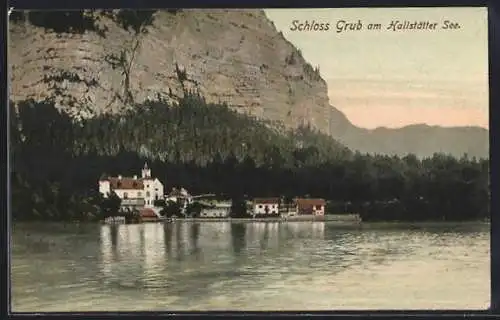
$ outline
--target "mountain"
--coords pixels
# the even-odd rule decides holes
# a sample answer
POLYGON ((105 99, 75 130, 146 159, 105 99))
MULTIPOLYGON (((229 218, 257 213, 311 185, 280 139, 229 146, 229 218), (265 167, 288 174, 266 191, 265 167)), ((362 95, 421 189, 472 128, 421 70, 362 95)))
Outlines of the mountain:
POLYGON ((359 150, 369 153, 373 153, 395 155, 402 155, 413 153, 421 157, 427 157, 437 152, 450 154, 459 157, 465 154, 472 156, 483 158, 489 158, 489 131, 483 128, 471 126, 467 127, 449 127, 431 126, 424 124, 409 125, 397 129, 381 127, 371 130, 357 127, 353 125, 343 115, 339 115, 336 123, 332 123, 330 133, 340 142, 354 150, 359 150))
POLYGON ((419 125, 396 129, 382 129, 368 130, 354 126, 339 110, 331 106, 327 94, 327 86, 318 69, 310 65, 301 54, 275 27, 262 10, 153 10, 136 12, 128 10, 71 12, 13 12, 10 18, 9 59, 11 66, 11 98, 14 102, 29 100, 41 101, 48 99, 74 118, 89 118, 108 113, 119 113, 151 100, 175 102, 186 92, 196 91, 210 103, 225 102, 237 111, 292 128, 307 124, 323 133, 329 134, 352 149, 373 153, 397 154, 414 153, 420 156, 427 156, 439 151, 459 156, 463 154, 482 157, 488 154, 488 131, 480 128, 444 128, 419 125))

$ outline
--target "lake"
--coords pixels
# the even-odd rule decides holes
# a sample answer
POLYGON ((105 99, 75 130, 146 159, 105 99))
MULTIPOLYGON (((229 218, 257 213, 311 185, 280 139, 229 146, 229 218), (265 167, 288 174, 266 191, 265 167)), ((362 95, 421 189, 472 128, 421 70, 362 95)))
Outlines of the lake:
POLYGON ((490 225, 485 223, 397 224, 389 223, 352 225, 340 225, 334 222, 254 222, 248 223, 208 222, 202 223, 177 222, 111 226, 95 224, 68 225, 60 224, 17 224, 13 226, 11 258, 12 312, 74 311, 229 310, 300 310, 365 309, 487 309, 490 301, 490 225))

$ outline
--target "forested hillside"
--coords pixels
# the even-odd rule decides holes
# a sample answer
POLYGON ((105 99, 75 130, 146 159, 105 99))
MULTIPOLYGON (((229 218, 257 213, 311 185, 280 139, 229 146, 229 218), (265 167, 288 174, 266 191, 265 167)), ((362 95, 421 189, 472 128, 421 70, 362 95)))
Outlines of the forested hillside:
POLYGON ((338 109, 330 104, 327 85, 318 67, 310 64, 298 49, 279 32, 263 10, 251 9, 226 10, 222 9, 205 9, 133 10, 122 9, 118 10, 50 11, 13 11, 9 18, 10 97, 16 104, 32 99, 39 102, 49 98, 57 107, 76 119, 89 118, 107 113, 122 113, 157 97, 175 103, 187 88, 201 93, 208 102, 227 102, 230 107, 238 112, 281 123, 289 129, 306 124, 334 138, 353 150, 374 154, 403 155, 413 153, 420 157, 432 156, 433 152, 440 151, 460 157, 467 152, 470 156, 487 157, 489 153, 489 133, 487 129, 476 127, 441 128, 423 125, 409 126, 397 129, 368 129, 357 127, 338 109))
POLYGON ((47 219, 63 220, 88 219, 95 216, 99 199, 97 192, 97 181, 102 174, 136 175, 147 159, 154 176, 160 178, 167 188, 182 186, 194 193, 211 192, 228 195, 232 198, 274 196, 307 196, 322 197, 330 201, 330 212, 360 212, 365 220, 451 220, 482 219, 489 216, 489 161, 464 157, 460 159, 440 154, 420 160, 412 154, 404 157, 355 154, 334 140, 311 129, 303 127, 289 131, 238 113, 223 105, 209 104, 199 95, 187 94, 175 107, 163 101, 147 101, 134 107, 134 112, 122 115, 107 115, 77 122, 65 113, 59 112, 50 99, 44 102, 22 101, 15 107, 11 102, 12 209, 14 220, 47 219))

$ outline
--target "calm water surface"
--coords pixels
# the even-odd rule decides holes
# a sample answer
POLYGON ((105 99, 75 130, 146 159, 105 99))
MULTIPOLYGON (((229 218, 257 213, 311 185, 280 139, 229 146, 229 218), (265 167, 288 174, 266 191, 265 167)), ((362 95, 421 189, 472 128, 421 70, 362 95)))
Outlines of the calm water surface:
POLYGON ((364 224, 360 226, 340 226, 332 222, 240 223, 213 222, 197 223, 178 222, 173 224, 153 224, 110 226, 97 225, 21 224, 13 226, 12 241, 12 312, 58 311, 197 310, 301 310, 350 309, 486 309, 490 299, 490 236, 488 224, 424 225, 364 224))

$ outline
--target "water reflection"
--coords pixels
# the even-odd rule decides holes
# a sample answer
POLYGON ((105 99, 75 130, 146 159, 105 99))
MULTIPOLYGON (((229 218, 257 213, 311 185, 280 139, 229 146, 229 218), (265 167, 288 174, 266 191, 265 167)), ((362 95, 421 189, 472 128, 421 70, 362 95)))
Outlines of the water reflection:
POLYGON ((149 281, 155 280, 163 268, 165 251, 164 244, 164 233, 160 224, 144 224, 142 225, 123 225, 101 226, 101 270, 104 282, 112 286, 127 288, 147 286, 149 281))
POLYGON ((172 245, 173 225, 169 223, 165 223, 164 225, 163 223, 164 243, 164 248, 166 255, 166 257, 170 257, 172 254, 172 245))
POLYGON ((195 223, 191 225, 190 235, 191 233, 191 241, 193 248, 193 252, 195 256, 199 258, 199 255, 201 251, 199 246, 199 242, 198 242, 200 234, 200 225, 196 223, 195 223))
POLYGON ((410 229, 345 228, 323 222, 194 223, 177 221, 176 223, 104 226, 96 225, 86 231, 62 229, 56 232, 40 228, 28 229, 13 234, 12 282, 14 303, 19 309, 67 311, 84 310, 148 310, 189 309, 193 310, 226 309, 274 310, 285 309, 376 308, 418 307, 427 308, 438 306, 460 308, 467 304, 479 307, 489 296, 489 228, 462 233, 419 228, 410 229), (37 242, 48 244, 40 249, 35 246, 37 242), (67 302, 64 306, 57 302, 63 299, 67 302))
POLYGON ((101 271, 105 278, 111 274, 112 270, 113 263, 117 260, 117 255, 113 255, 116 253, 116 247, 117 241, 111 241, 111 237, 113 232, 111 231, 111 227, 107 226, 103 226, 101 229, 100 241, 101 257, 101 264, 100 262, 101 271))
MULTIPOLYGON (((329 231, 325 237, 325 222, 304 223, 300 222, 281 223, 277 222, 247 223, 226 223, 222 222, 206 223, 202 226, 198 223, 182 223, 104 226, 101 227, 101 267, 104 277, 115 279, 110 283, 123 283, 120 279, 142 279, 135 282, 147 285, 148 281, 157 279, 159 273, 164 277, 176 272, 186 275, 204 278, 214 273, 219 275, 235 275, 246 265, 246 271, 250 270, 249 265, 260 263, 259 270, 266 269, 269 264, 275 269, 280 266, 285 270, 293 270, 294 266, 290 261, 301 262, 301 253, 320 242, 322 248, 307 256, 307 265, 316 272, 337 273, 356 266, 366 269, 389 264, 394 260, 411 256, 416 250, 423 249, 419 240, 425 232, 416 230, 411 236, 402 235, 396 231, 390 231, 383 233, 372 231, 354 233, 348 230, 329 231), (289 239, 303 239, 304 241, 296 242, 289 239)), ((429 255, 438 258, 445 253, 442 237, 430 234, 429 241, 440 248, 429 255)), ((465 241, 471 242, 470 237, 464 237, 465 241)))
POLYGON ((236 223, 231 225, 231 232, 232 248, 235 255, 239 256, 246 247, 247 232, 246 223, 236 223))
POLYGON ((289 238, 305 238, 311 241, 323 239, 325 226, 323 222, 282 224, 277 222, 247 224, 249 223, 234 223, 216 222, 203 224, 179 222, 178 223, 101 226, 101 271, 106 284, 127 288, 139 287, 144 288, 151 287, 151 282, 160 282, 174 274, 179 278, 189 277, 204 280, 209 286, 210 278, 219 281, 221 277, 232 277, 250 272, 252 268, 248 268, 248 264, 262 263, 264 269, 280 256, 286 254, 286 250, 297 249, 293 244, 287 244, 289 238), (248 259, 253 256, 253 262, 248 259))

